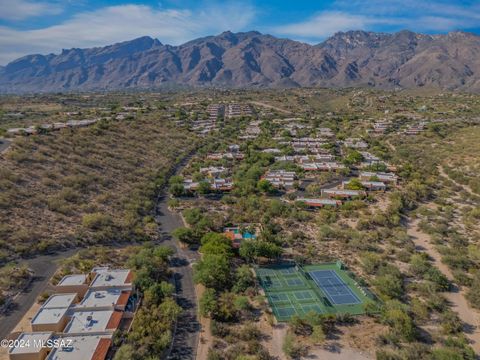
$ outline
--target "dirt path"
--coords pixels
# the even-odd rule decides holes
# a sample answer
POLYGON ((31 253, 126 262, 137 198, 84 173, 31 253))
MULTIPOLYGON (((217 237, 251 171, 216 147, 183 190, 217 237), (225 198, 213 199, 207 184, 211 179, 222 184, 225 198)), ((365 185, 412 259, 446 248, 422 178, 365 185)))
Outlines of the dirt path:
POLYGON ((283 109, 273 105, 268 104, 261 102, 255 101, 251 101, 251 103, 256 105, 272 109, 279 111, 286 114, 292 114, 292 112, 288 110, 283 109))
MULTIPOLYGON (((458 313, 459 317, 464 324, 464 330, 466 337, 470 340, 471 344, 470 344, 476 353, 480 355, 480 313, 474 309, 470 307, 465 297, 465 290, 460 290, 454 283, 452 292, 443 293, 447 299, 451 304, 452 310, 458 313)), ((436 267, 453 283, 454 278, 449 268, 441 262, 441 256, 432 243, 430 243, 430 236, 422 232, 418 227, 419 219, 410 220, 407 225, 407 234, 411 237, 415 244, 418 251, 422 251, 427 253, 436 267)))
POLYGON ((342 348, 328 350, 322 348, 318 348, 311 350, 305 360, 315 359, 322 360, 370 360, 374 358, 370 356, 362 353, 357 350, 342 347, 342 348))
POLYGON ((470 194, 474 196, 476 196, 479 194, 475 194, 471 188, 467 185, 461 184, 457 182, 457 181, 453 179, 447 174, 442 166, 438 165, 437 168, 439 172, 439 173, 442 177, 446 178, 452 182, 457 186, 462 188, 470 194))
MULTIPOLYGON (((200 318, 201 329, 200 332, 200 339, 198 343, 197 354, 196 360, 207 360, 208 356, 208 351, 213 344, 214 337, 211 333, 210 323, 211 325, 211 319, 203 317, 199 313, 198 317, 200 318)), ((196 284, 196 290, 198 299, 200 299, 205 291, 205 287, 200 284, 196 284)))
POLYGON ((283 323, 280 323, 273 326, 269 323, 266 316, 262 316, 258 324, 259 328, 264 336, 261 341, 272 357, 277 360, 287 360, 287 358, 283 351, 283 345, 285 337, 287 333, 287 325, 283 323))

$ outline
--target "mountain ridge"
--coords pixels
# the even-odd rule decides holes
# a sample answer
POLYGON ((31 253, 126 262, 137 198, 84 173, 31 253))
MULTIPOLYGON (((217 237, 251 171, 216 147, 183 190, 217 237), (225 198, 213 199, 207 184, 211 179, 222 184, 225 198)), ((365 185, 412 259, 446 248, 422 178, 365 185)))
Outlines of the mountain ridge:
POLYGON ((34 54, 21 57, 0 68, 0 92, 5 93, 111 90, 161 88, 172 86, 241 88, 284 87, 341 87, 364 86, 388 89, 430 87, 446 90, 480 92, 480 35, 457 31, 442 35, 426 35, 405 30, 395 33, 380 33, 354 30, 335 34, 321 43, 314 45, 253 31, 235 33, 226 31, 218 35, 198 38, 177 46, 163 44, 157 39, 147 36, 102 47, 63 49, 60 54, 34 54))

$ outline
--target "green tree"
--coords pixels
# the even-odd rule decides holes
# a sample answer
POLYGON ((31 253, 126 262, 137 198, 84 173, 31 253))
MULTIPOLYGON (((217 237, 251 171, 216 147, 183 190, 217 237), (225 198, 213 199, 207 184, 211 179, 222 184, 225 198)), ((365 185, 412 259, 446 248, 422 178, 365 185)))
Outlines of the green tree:
POLYGON ((255 284, 254 276, 248 265, 243 265, 238 268, 237 269, 235 275, 235 281, 232 290, 237 293, 243 292, 249 288, 254 286, 255 284))
POLYGON ((229 261, 224 255, 215 255, 207 254, 199 262, 194 265, 194 278, 195 282, 200 283, 209 288, 215 289, 219 291, 228 288, 231 280, 231 270, 229 261))
POLYGON ((360 163, 363 159, 363 157, 360 152, 356 151, 357 150, 352 150, 346 155, 343 162, 344 162, 344 164, 348 166, 360 163))
POLYGON ((172 236, 179 241, 183 243, 192 245, 193 244, 198 244, 198 238, 194 231, 192 229, 184 227, 180 227, 172 231, 172 236))
POLYGON ((179 197, 184 195, 185 193, 185 189, 183 183, 173 183, 175 184, 171 184, 169 189, 170 193, 171 194, 176 197, 179 197))
POLYGON ((267 194, 271 194, 275 192, 276 190, 273 185, 269 181, 262 179, 258 181, 257 185, 257 189, 263 193, 267 194))
POLYGON ((350 180, 348 184, 346 184, 345 188, 351 190, 363 190, 364 188, 361 181, 357 178, 354 178, 350 180))
POLYGON ((216 315, 218 307, 217 300, 217 296, 215 290, 210 288, 207 288, 202 296, 199 301, 199 306, 200 314, 205 317, 213 317, 216 315))
POLYGON ((211 184, 207 181, 200 181, 198 184, 197 192, 200 194, 207 194, 211 192, 211 184))
POLYGON ((116 352, 114 358, 114 360, 131 360, 136 358, 136 352, 134 348, 131 344, 124 344, 120 346, 120 347, 116 352))
POLYGON ((200 253, 206 254, 223 255, 229 257, 233 256, 232 242, 225 235, 211 232, 204 235, 201 239, 201 243, 202 245, 200 249, 200 253))

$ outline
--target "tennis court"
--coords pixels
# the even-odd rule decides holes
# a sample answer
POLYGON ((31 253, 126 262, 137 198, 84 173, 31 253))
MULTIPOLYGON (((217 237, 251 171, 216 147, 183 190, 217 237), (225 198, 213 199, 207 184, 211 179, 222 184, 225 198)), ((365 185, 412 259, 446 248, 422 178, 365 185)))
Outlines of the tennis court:
POLYGON ((274 314, 278 321, 288 321, 293 315, 304 316, 312 311, 319 313, 325 312, 314 290, 312 290, 310 283, 294 264, 289 264, 258 268, 255 270, 260 283, 265 292, 266 296, 274 314))
POLYGON ((358 304, 362 301, 353 293, 345 282, 338 276, 334 270, 317 270, 308 273, 312 278, 315 282, 323 291, 332 304, 337 305, 354 304, 358 304))
POLYGON ((273 265, 256 268, 256 274, 260 284, 264 291, 273 313, 279 322, 288 321, 295 315, 302 317, 312 312, 323 314, 348 313, 354 315, 365 313, 364 305, 369 302, 374 302, 358 284, 342 269, 343 263, 331 263, 302 266, 290 263, 273 265))

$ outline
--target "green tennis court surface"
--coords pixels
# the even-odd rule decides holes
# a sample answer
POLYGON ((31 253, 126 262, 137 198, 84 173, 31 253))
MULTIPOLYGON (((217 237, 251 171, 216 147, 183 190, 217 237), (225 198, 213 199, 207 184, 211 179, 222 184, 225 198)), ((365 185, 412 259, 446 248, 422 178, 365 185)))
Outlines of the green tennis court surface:
POLYGON ((340 262, 323 264, 309 265, 302 267, 292 264, 283 264, 256 268, 256 274, 263 289, 277 321, 281 322, 290 320, 293 315, 304 316, 311 311, 322 314, 348 313, 354 315, 364 314, 366 304, 375 302, 372 294, 360 286, 356 282, 344 269, 340 262))

